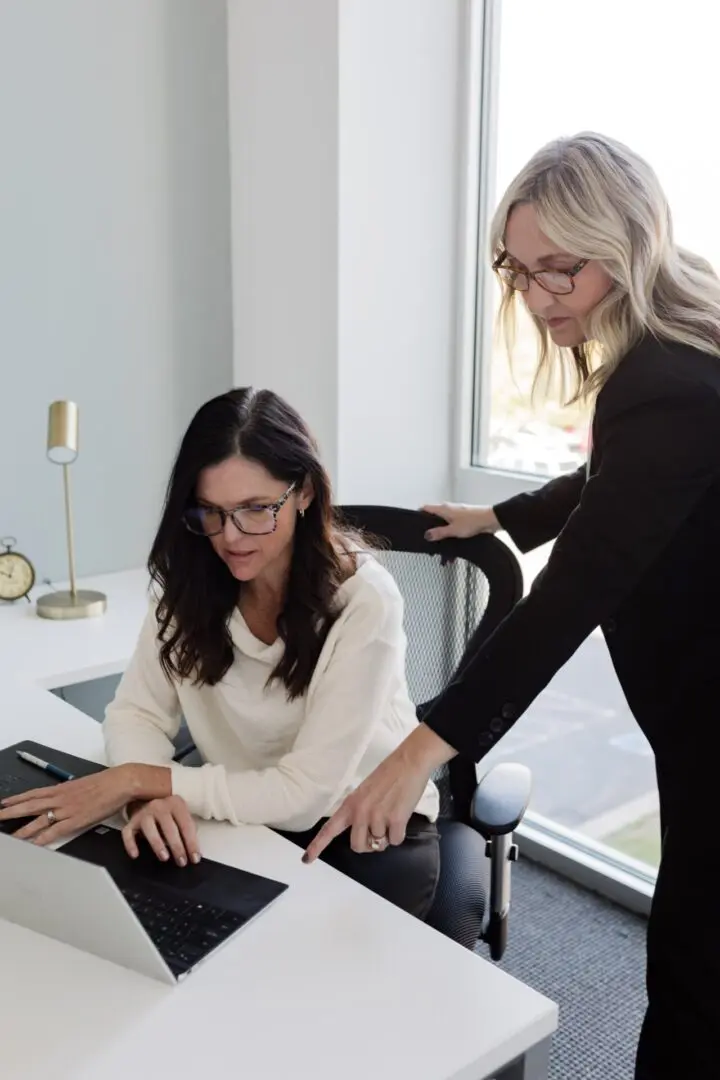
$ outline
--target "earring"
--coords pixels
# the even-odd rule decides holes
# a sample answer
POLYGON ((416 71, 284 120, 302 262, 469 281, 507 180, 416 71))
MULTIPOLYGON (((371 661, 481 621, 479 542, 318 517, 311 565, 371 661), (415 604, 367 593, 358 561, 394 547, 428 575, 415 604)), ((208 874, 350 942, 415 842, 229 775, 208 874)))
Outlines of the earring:
POLYGON ((304 518, 305 514, 305 510, 304 508, 300 508, 299 511, 301 518, 304 518))

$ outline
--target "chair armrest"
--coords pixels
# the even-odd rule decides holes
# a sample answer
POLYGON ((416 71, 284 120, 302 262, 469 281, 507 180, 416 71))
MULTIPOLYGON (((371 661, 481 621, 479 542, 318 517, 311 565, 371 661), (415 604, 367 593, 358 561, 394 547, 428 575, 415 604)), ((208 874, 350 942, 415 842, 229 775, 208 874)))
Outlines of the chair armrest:
POLYGON ((490 861, 490 891, 487 922, 481 936, 489 944, 492 960, 502 959, 507 943, 510 902, 510 865, 517 859, 518 849, 511 836, 525 814, 531 794, 531 773, 527 767, 516 763, 500 763, 489 770, 478 784, 471 803, 470 816, 472 826, 486 838, 486 854, 490 861))
POLYGON ((521 764, 508 762, 497 764, 488 771, 479 782, 472 800, 470 811, 470 818, 472 826, 486 837, 505 835, 514 831, 526 812, 531 795, 532 777, 529 768, 521 764))
POLYGON ((177 763, 181 763, 196 751, 196 746, 189 734, 186 740, 185 738, 180 744, 176 746, 176 751, 172 760, 177 763))

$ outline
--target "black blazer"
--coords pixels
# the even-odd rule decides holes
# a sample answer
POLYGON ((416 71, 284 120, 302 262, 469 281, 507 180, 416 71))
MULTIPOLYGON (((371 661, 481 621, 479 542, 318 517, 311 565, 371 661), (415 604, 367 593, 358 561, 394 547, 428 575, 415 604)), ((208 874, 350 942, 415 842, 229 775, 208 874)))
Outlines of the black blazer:
POLYGON ((625 356, 596 398, 590 466, 554 480, 535 493, 517 496, 495 507, 499 522, 524 552, 557 537, 549 561, 532 588, 433 705, 423 721, 460 752, 478 761, 519 717, 594 628, 601 626, 628 703, 656 752, 660 780, 668 772, 697 776, 697 767, 720 771, 720 360, 695 349, 646 337, 625 356))

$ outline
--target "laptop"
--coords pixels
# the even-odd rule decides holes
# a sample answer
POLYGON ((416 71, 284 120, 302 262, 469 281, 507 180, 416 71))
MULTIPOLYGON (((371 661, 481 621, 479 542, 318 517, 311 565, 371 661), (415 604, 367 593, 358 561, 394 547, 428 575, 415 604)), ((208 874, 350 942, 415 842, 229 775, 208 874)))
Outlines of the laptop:
MULTIPOLYGON (((137 861, 127 857, 119 830, 102 823, 53 851, 0 833, 0 917, 56 939, 170 985, 177 984, 279 897, 289 886, 206 858, 182 868, 159 861, 146 843, 137 861)), ((79 777, 99 770, 103 767, 27 740, 0 752, 0 784, 13 794, 48 781, 47 775, 16 758, 20 748, 58 765, 79 777)))

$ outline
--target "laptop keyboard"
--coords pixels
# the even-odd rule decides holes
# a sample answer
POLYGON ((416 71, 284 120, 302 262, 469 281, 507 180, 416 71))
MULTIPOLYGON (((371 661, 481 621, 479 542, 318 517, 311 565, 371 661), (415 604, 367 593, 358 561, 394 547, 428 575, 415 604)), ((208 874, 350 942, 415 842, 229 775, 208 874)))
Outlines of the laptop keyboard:
MULTIPOLYGON (((213 905, 184 900, 143 891, 135 887, 121 887, 121 891, 129 905, 174 974, 183 974, 239 929, 246 920, 244 916, 213 905)), ((11 774, 0 774, 0 799, 28 790, 28 781, 11 774)), ((13 828, 19 828, 24 821, 11 822, 13 828)))
MULTIPOLYGON (((28 790, 32 785, 28 783, 28 780, 11 774, 0 774, 0 799, 23 793, 28 790)), ((6 833, 11 834, 17 831, 33 820, 32 817, 12 819, 0 822, 0 833, 6 833)))
POLYGON ((9 774, 0 774, 0 799, 22 793, 23 791, 28 790, 28 782, 19 777, 9 774))
POLYGON ((135 887, 120 888, 129 905, 174 974, 181 974, 190 968, 238 930, 245 921, 243 916, 209 904, 177 899, 142 891, 135 887))

